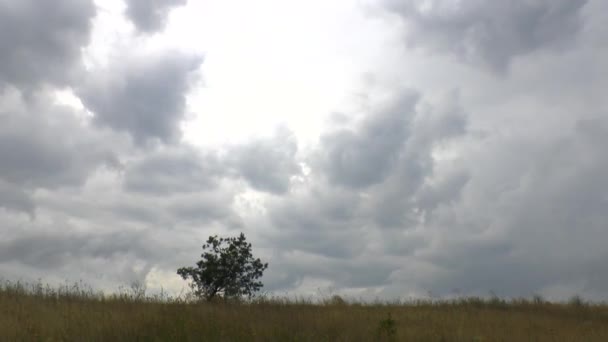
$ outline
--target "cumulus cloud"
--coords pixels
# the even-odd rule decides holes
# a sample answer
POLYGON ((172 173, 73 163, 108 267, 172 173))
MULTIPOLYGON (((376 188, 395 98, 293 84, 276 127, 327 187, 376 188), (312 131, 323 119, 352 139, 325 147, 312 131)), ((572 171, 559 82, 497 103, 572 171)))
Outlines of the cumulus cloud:
POLYGON ((139 30, 146 33, 150 33, 162 30, 166 24, 167 17, 169 12, 172 8, 185 5, 188 0, 126 0, 127 6, 126 15, 130 18, 137 28, 139 30))
POLYGON ((421 46, 433 51, 451 54, 472 64, 483 63, 496 70, 505 71, 514 58, 544 49, 565 47, 575 38, 583 25, 581 11, 588 1, 551 0, 533 1, 526 0, 510 1, 487 1, 483 0, 461 1, 438 0, 432 1, 420 1, 416 0, 400 1, 386 0, 385 4, 389 10, 400 16, 406 24, 408 42, 415 46, 421 46))
POLYGON ((73 226, 66 223, 61 231, 51 226, 45 226, 36 222, 29 225, 29 231, 13 236, 6 236, 0 243, 0 263, 3 269, 3 274, 17 279, 37 275, 42 268, 48 271, 45 280, 55 284, 66 281, 75 281, 79 279, 95 280, 95 287, 115 291, 117 281, 127 283, 136 280, 143 280, 153 264, 158 262, 162 257, 155 248, 161 247, 155 237, 141 231, 118 231, 107 229, 97 232, 85 231, 75 231, 73 226), (99 268, 105 268, 107 263, 112 263, 112 271, 100 273, 99 268))
POLYGON ((135 254, 145 258, 151 256, 150 243, 141 235, 130 232, 114 232, 110 234, 106 232, 100 234, 42 234, 30 236, 21 236, 13 240, 3 241, 2 250, 0 254, 0 262, 8 262, 14 260, 18 260, 29 266, 49 268, 58 268, 73 261, 73 258, 99 258, 108 259, 116 255, 135 254))
POLYGON ((82 128, 67 108, 53 108, 42 116, 32 117, 27 113, 43 109, 37 106, 33 108, 27 108, 28 112, 2 113, 5 124, 2 128, 0 135, 1 142, 0 157, 3 161, 0 173, 5 180, 25 186, 33 186, 54 187, 60 185, 81 184, 90 170, 103 161, 111 162, 112 155, 100 146, 89 146, 85 136, 81 137, 79 142, 77 137, 65 138, 61 134, 61 130, 72 125, 78 133, 82 128), (94 147, 87 154, 77 153, 78 149, 85 147, 94 147))
POLYGON ((183 192, 201 192, 214 190, 226 171, 219 158, 216 154, 210 153, 206 154, 190 146, 183 145, 160 150, 145 155, 140 159, 126 166, 124 177, 124 186, 127 191, 161 195, 183 192))
POLYGON ((195 246, 208 234, 239 225, 239 217, 231 210, 235 192, 230 185, 218 184, 215 176, 218 162, 193 148, 179 143, 179 126, 184 116, 185 96, 201 60, 196 56, 166 50, 157 54, 111 58, 106 67, 92 66, 85 72, 80 53, 89 42, 95 8, 92 3, 64 1, 37 3, 29 1, 0 1, 0 58, 3 62, 0 71, 0 220, 2 224, 0 266, 4 277, 33 279, 42 277, 51 282, 82 279, 97 287, 115 291, 117 284, 145 278, 153 266, 174 267, 176 259, 166 257, 167 250, 172 249, 171 255, 181 257, 181 248, 174 244, 195 246), (158 145, 150 150, 134 148, 128 137, 140 145, 155 140, 175 143, 169 146, 158 145), (69 90, 73 86, 76 96, 65 104, 56 97, 56 90, 69 90))
POLYGON ((0 99, 0 161, 0 178, 9 194, 15 194, 13 200, 6 199, 2 202, 11 207, 25 209, 30 212, 33 206, 25 191, 30 191, 40 188, 52 189, 65 186, 79 187, 93 171, 103 165, 114 167, 118 160, 111 145, 102 144, 103 134, 93 131, 88 124, 79 118, 79 113, 71 108, 54 104, 49 96, 40 95, 25 102, 18 91, 8 91, 0 99), (64 135, 65 129, 74 133, 70 136, 64 135), (80 153, 84 148, 87 153, 80 153))
POLYGON ((272 245, 281 245, 285 251, 296 250, 317 255, 338 258, 346 258, 353 257, 361 252, 365 247, 365 229, 357 219, 359 215, 356 211, 358 202, 356 194, 335 192, 333 188, 311 185, 287 198, 276 199, 267 204, 270 224, 274 228, 267 238, 272 241, 272 245), (358 239, 352 239, 353 234, 358 239))
POLYGON ((22 189, 17 185, 0 180, 0 208, 4 208, 15 211, 19 212, 23 212, 33 216, 34 215, 35 207, 34 203, 29 194, 22 189))
POLYGON ((416 93, 406 94, 383 108, 365 118, 356 129, 341 129, 322 136, 322 162, 326 168, 328 176, 332 182, 356 188, 369 186, 382 181, 392 169, 396 162, 404 143, 408 138, 410 120, 415 116, 415 109, 418 99, 416 93))
POLYGON ((3 251, 0 255, 0 266, 5 277, 35 279, 43 274, 44 280, 54 283, 82 279, 96 288, 112 291, 134 280, 144 281, 153 269, 160 269, 172 275, 175 268, 191 262, 208 236, 212 234, 224 234, 229 230, 244 229, 239 216, 233 209, 233 203, 236 192, 229 184, 221 185, 213 191, 187 192, 176 191, 163 196, 142 192, 128 192, 122 187, 120 173, 110 169, 95 173, 80 188, 41 189, 30 195, 36 206, 35 219, 0 209, 0 217, 6 230, 0 242, 3 251))
POLYGON ((114 62, 106 69, 95 70, 88 74, 86 82, 76 89, 86 107, 94 112, 97 124, 130 134, 137 144, 144 144, 155 139, 166 143, 178 142, 181 136, 180 125, 185 115, 186 95, 196 78, 196 72, 203 60, 197 56, 176 52, 167 51, 158 54, 133 57, 126 57, 114 62))
POLYGON ((607 165, 607 159, 600 151, 603 142, 598 140, 606 126, 605 119, 593 119, 594 130, 589 130, 589 121, 581 121, 560 137, 537 145, 534 149, 523 152, 518 141, 502 138, 495 142, 494 156, 474 156, 470 162, 472 175, 459 201, 441 206, 428 217, 427 227, 435 237, 435 246, 429 246, 421 255, 434 265, 444 270, 442 274, 428 279, 423 285, 440 293, 449 292, 449 287, 463 289, 471 294, 483 294, 493 291, 501 295, 527 295, 549 289, 556 284, 580 283, 580 287, 570 288, 568 296, 580 291, 589 294, 605 292, 606 279, 594 276, 598 263, 606 257, 596 242, 607 239, 602 226, 608 219, 602 209, 606 204, 607 184, 600 175, 607 165), (485 170, 502 158, 507 158, 512 168, 483 176, 485 170), (523 153, 526 159, 508 157, 523 153))
POLYGON ((297 161, 296 154, 298 149, 297 142, 293 134, 287 129, 283 127, 278 129, 274 137, 266 138, 258 138, 241 145, 231 147, 227 153, 227 163, 233 166, 237 174, 244 178, 253 189, 278 194, 282 194, 289 190, 291 177, 300 173, 300 166, 297 161))
POLYGON ((145 193, 152 195, 166 195, 174 193, 190 193, 203 192, 215 190, 222 181, 229 180, 243 179, 250 187, 258 191, 276 194, 283 194, 289 190, 291 178, 299 174, 301 170, 296 154, 298 149, 297 142, 291 132, 284 128, 279 128, 274 136, 263 138, 256 138, 241 144, 223 147, 223 151, 208 150, 197 148, 183 144, 176 146, 169 146, 150 153, 144 154, 141 159, 132 161, 126 168, 124 175, 124 186, 127 191, 145 193))
POLYGON ((416 231, 422 220, 421 211, 429 210, 428 203, 445 204, 457 198, 465 182, 452 180, 453 175, 441 175, 442 181, 436 181, 432 150, 439 143, 463 136, 466 131, 466 115, 458 105, 458 95, 448 96, 437 103, 430 104, 416 91, 406 90, 397 93, 387 99, 367 106, 361 117, 343 128, 329 130, 321 139, 315 151, 309 156, 310 173, 284 196, 268 201, 266 205, 268 222, 262 221, 274 228, 264 234, 267 244, 281 247, 274 266, 280 270, 302 269, 302 273, 293 277, 283 276, 276 280, 280 284, 288 280, 295 289, 309 278, 329 280, 333 287, 347 291, 369 287, 381 286, 390 282, 391 274, 400 270, 400 262, 395 256, 409 254, 428 245, 423 235, 416 231), (348 269, 357 275, 338 274, 336 269, 348 269), (432 191, 445 193, 450 195, 429 198, 432 191), (326 268, 310 267, 310 264, 333 265, 326 268), (348 131, 350 139, 336 141, 348 131), (354 155, 347 163, 339 156, 354 155))
POLYGON ((63 0, 50 2, 31 0, 18 1, 2 0, 0 4, 0 91, 6 84, 12 84, 19 87, 34 88, 43 83, 66 85, 81 71, 81 49, 88 44, 92 27, 91 19, 95 16, 96 10, 92 1, 85 0, 81 1, 63 0))
POLYGON ((411 90, 399 93, 385 103, 379 105, 378 109, 374 108, 364 117, 354 130, 342 129, 327 134, 322 137, 319 152, 320 160, 318 172, 327 176, 329 184, 345 186, 365 192, 366 198, 359 210, 365 211, 379 223, 385 226, 407 226, 409 211, 415 208, 415 195, 428 178, 433 175, 433 150, 436 144, 452 137, 465 134, 466 116, 458 106, 456 95, 448 98, 435 108, 419 100, 421 96, 411 90))

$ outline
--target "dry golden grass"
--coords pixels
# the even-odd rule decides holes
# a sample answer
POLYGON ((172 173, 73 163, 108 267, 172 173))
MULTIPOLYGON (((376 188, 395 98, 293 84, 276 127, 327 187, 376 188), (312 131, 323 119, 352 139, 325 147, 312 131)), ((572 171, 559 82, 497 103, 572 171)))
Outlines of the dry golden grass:
POLYGON ((146 297, 124 294, 105 296, 81 285, 53 289, 39 285, 27 285, 16 283, 0 284, 0 341, 393 341, 608 341, 608 305, 584 303, 580 300, 559 304, 535 300, 514 300, 506 302, 495 298, 487 300, 472 298, 438 302, 347 304, 335 297, 321 304, 314 304, 303 300, 259 299, 251 303, 190 303, 178 298, 146 297))

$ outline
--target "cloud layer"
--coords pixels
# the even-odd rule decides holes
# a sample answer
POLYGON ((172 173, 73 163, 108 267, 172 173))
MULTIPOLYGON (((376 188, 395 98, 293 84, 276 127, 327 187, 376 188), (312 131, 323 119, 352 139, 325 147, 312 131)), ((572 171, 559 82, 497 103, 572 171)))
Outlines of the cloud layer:
POLYGON ((548 48, 566 48, 583 26, 581 10, 588 1, 549 0, 537 1, 521 0, 505 2, 494 2, 481 0, 463 1, 453 1, 445 0, 425 1, 410 0, 406 1, 386 1, 387 7, 403 18, 407 25, 408 42, 444 53, 452 54, 473 64, 485 64, 497 70, 505 70, 514 58, 548 48))
MULTIPOLYGON (((382 50, 352 78, 364 80, 349 86, 346 104, 336 101, 326 111, 328 121, 313 143, 304 145, 296 127, 284 124, 248 137, 228 137, 219 145, 195 144, 183 135, 193 116, 215 117, 215 112, 198 112, 190 99, 214 102, 218 55, 228 64, 239 56, 216 52, 220 42, 236 35, 233 31, 210 42, 204 60, 198 49, 174 48, 164 30, 171 7, 192 6, 184 1, 128 1, 116 20, 131 19, 138 32, 113 30, 96 16, 101 10, 91 2, 58 1, 53 4, 0 0, 0 139, 0 273, 5 277, 56 281, 81 279, 108 291, 134 280, 143 280, 151 287, 179 291, 184 285, 175 274, 176 268, 193 263, 208 235, 244 232, 270 266, 264 279, 267 291, 311 295, 326 287, 356 298, 469 295, 527 296, 537 293, 560 300, 577 293, 596 300, 608 295, 607 259, 608 185, 605 175, 608 164, 608 102, 603 91, 608 88, 608 50, 603 43, 608 37, 608 8, 604 1, 379 1, 370 8, 334 3, 358 14, 345 32, 366 25, 382 29, 366 31, 382 50), (110 51, 94 64, 85 57, 93 51, 110 51), (209 84, 203 82, 207 73, 215 76, 209 84), (59 95, 67 92, 73 97, 68 102, 59 95)), ((350 43, 335 41, 337 60, 350 64, 359 50, 350 43)), ((277 48, 276 66, 296 54, 280 53, 282 44, 265 44, 277 48)), ((314 17, 324 8, 310 4, 300 15, 314 17)), ((311 71, 310 82, 330 82, 323 73, 311 71)), ((242 112, 234 117, 258 118, 264 113, 242 112)), ((302 88, 276 89, 279 95, 302 88)), ((307 31, 293 35, 304 40, 307 31)), ((254 50, 245 58, 258 58, 254 50)), ((312 101, 306 93, 301 101, 312 101)))
POLYGON ((95 15, 96 9, 92 1, 79 1, 63 0, 51 2, 40 2, 33 0, 24 1, 1 1, 0 9, 0 87, 12 84, 28 90, 43 83, 49 83, 57 85, 66 85, 79 69, 81 48, 88 44, 92 26, 92 19, 95 15))
POLYGON ((167 51, 159 55, 130 57, 124 57, 111 66, 109 70, 100 70, 90 73, 82 86, 77 88, 77 92, 85 105, 95 113, 95 123, 108 126, 112 129, 129 133, 139 145, 156 138, 164 142, 174 142, 179 140, 181 135, 180 125, 185 116, 186 94, 195 80, 195 72, 202 62, 201 58, 172 51, 167 51))
POLYGON ((126 14, 132 21, 138 30, 147 33, 151 33, 162 30, 166 24, 168 13, 172 8, 185 5, 188 1, 184 0, 126 0, 127 5, 126 14))

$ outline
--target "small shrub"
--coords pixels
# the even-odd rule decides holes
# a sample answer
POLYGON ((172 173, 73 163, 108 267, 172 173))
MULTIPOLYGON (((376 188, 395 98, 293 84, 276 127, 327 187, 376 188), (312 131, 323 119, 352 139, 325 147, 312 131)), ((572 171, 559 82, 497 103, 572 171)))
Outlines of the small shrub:
POLYGON ((582 297, 578 295, 575 295, 569 299, 568 304, 573 307, 584 307, 586 303, 582 297))
POLYGON ((331 296, 329 299, 324 300, 324 304, 326 305, 337 306, 342 306, 347 305, 347 303, 341 296, 336 294, 336 295, 331 296))
POLYGON ((534 294, 532 298, 532 300, 533 304, 538 305, 542 305, 546 303, 546 300, 539 294, 534 294))
POLYGON ((378 327, 377 331, 378 339, 381 340, 395 341, 397 336, 396 321, 392 317, 390 313, 389 313, 387 318, 380 321, 378 327))

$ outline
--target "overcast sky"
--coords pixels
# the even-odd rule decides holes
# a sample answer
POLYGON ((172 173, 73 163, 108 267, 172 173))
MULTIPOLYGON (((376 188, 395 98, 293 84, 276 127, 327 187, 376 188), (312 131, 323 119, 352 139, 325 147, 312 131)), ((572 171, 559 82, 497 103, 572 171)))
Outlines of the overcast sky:
POLYGON ((179 292, 186 284, 175 274, 178 267, 194 265, 209 234, 235 235, 242 231, 254 245, 254 254, 271 263, 264 277, 265 291, 312 296, 327 291, 355 298, 471 295, 530 296, 536 293, 555 300, 578 294, 590 299, 608 299, 608 2, 604 0, 320 0, 298 1, 274 0, 0 0, 0 278, 40 280, 51 283, 80 280, 109 292, 137 280, 151 288, 179 292))

